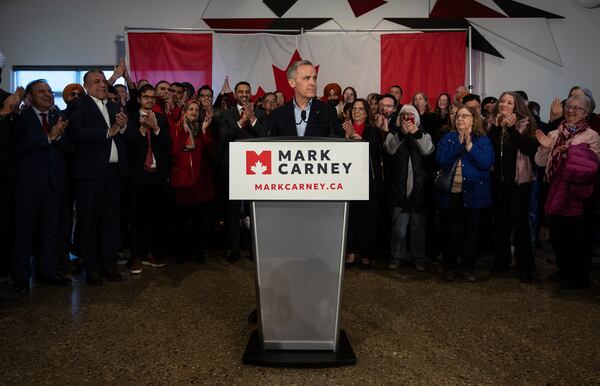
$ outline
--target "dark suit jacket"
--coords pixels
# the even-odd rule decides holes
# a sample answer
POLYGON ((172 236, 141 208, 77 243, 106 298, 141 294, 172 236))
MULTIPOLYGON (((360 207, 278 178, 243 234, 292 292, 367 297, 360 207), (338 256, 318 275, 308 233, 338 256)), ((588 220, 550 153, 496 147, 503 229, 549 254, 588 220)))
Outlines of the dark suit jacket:
MULTIPOLYGON (((127 128, 125 132, 125 136, 128 146, 131 182, 138 183, 144 167, 148 145, 146 137, 140 133, 139 110, 129 116, 127 128)), ((170 173, 171 161, 171 141, 169 133, 169 126, 166 117, 162 114, 155 112, 160 130, 158 136, 151 132, 151 140, 152 150, 156 163, 156 171, 157 175, 161 181, 166 183, 170 173)))
POLYGON ((257 120, 253 127, 249 122, 245 127, 240 128, 237 122, 239 121, 240 115, 236 104, 235 106, 220 113, 219 120, 219 151, 220 155, 224 173, 228 173, 229 165, 229 147, 228 143, 241 139, 258 138, 267 136, 266 116, 264 111, 256 110, 255 113, 257 120))
MULTIPOLYGON (((74 178, 81 179, 92 179, 104 177, 108 169, 111 149, 111 139, 107 137, 108 127, 99 109, 90 96, 87 95, 73 102, 70 123, 70 138, 76 147, 72 162, 71 173, 74 178)), ((121 175, 127 176, 129 172, 125 140, 120 133, 113 137, 118 153, 118 169, 121 175)), ((107 107, 111 125, 115 123, 115 116, 120 110, 120 104, 108 102, 107 107)))
MULTIPOLYGON (((65 160, 67 154, 73 152, 74 148, 68 136, 68 128, 58 141, 49 142, 47 136, 42 129, 41 123, 33 108, 29 107, 13 120, 13 139, 16 145, 16 188, 37 191, 42 191, 48 182, 56 191, 65 191, 68 187, 67 166, 65 160)), ((48 111, 49 131, 58 121, 60 113, 53 111, 48 111)))
MULTIPOLYGON (((306 137, 343 137, 341 124, 337 115, 335 108, 315 98, 312 101, 305 134, 306 137)), ((294 112, 293 102, 290 101, 272 112, 270 119, 270 136, 297 136, 296 123, 294 112)))
MULTIPOLYGON (((11 138, 11 133, 10 122, 13 118, 13 116, 8 116, 0 120, 0 178, 7 178, 12 181, 14 178, 14 144, 11 138)), ((12 94, 0 89, 0 108, 2 107, 6 98, 12 94)))
POLYGON ((241 139, 265 137, 267 134, 267 130, 264 111, 256 110, 255 113, 257 120, 254 126, 249 123, 244 127, 240 128, 237 122, 239 121, 240 115, 236 104, 236 106, 224 111, 220 115, 220 121, 219 140, 224 143, 226 143, 241 139))

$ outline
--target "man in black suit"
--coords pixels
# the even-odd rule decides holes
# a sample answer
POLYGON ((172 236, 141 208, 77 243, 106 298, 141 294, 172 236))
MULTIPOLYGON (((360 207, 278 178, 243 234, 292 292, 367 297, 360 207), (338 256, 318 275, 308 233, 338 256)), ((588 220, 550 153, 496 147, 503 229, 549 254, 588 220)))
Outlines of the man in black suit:
POLYGON ((157 251, 164 246, 166 228, 164 226, 167 197, 167 186, 171 162, 171 141, 169 133, 169 126, 165 115, 153 112, 152 108, 156 99, 156 93, 153 85, 147 84, 138 89, 138 101, 141 109, 130 115, 125 135, 128 145, 130 171, 133 243, 134 248, 129 267, 130 273, 135 274, 141 273, 143 265, 160 268, 166 265, 158 259, 157 251))
POLYGON ((30 98, 31 106, 23 111, 13 122, 13 139, 16 145, 15 215, 15 244, 13 262, 13 273, 16 289, 20 292, 29 291, 29 280, 31 276, 30 258, 34 253, 35 246, 39 244, 40 282, 60 286, 67 286, 71 284, 71 280, 62 276, 59 271, 58 241, 62 231, 64 218, 63 213, 65 194, 68 184, 65 156, 73 151, 73 147, 65 131, 67 123, 53 107, 53 96, 52 91, 46 81, 41 79, 32 81, 26 88, 26 94, 30 98))
POLYGON ((3 278, 12 274, 11 264, 13 252, 12 250, 13 240, 13 193, 14 171, 14 144, 12 140, 12 132, 10 123, 16 117, 16 113, 19 105, 24 95, 24 89, 19 88, 15 94, 11 94, 1 89, 0 90, 0 214, 0 277, 3 278))
POLYGON ((107 101, 107 92, 108 86, 103 72, 99 70, 91 70, 84 75, 84 87, 89 95, 75 101, 71 114, 70 137, 76 147, 72 162, 71 173, 76 182, 76 203, 80 233, 80 243, 86 266, 86 280, 88 284, 96 286, 102 285, 102 276, 111 281, 118 281, 122 279, 115 266, 115 258, 118 250, 120 238, 120 212, 122 179, 129 174, 125 141, 123 137, 127 122, 127 117, 119 104, 107 101))
POLYGON ((317 73, 315 68, 309 60, 296 61, 288 70, 287 75, 288 83, 294 90, 294 96, 292 100, 272 112, 270 119, 270 136, 343 137, 341 124, 338 118, 335 108, 328 104, 323 102, 316 98, 317 82, 317 73))
MULTIPOLYGON (((267 130, 264 113, 263 111, 254 109, 254 104, 250 102, 251 92, 251 88, 248 82, 242 81, 237 83, 234 89, 234 94, 237 102, 235 106, 221 113, 220 120, 219 140, 225 147, 225 151, 223 157, 225 170, 228 171, 229 163, 229 154, 228 143, 241 139, 264 137, 267 135, 267 130)), ((227 218, 228 235, 231 251, 227 257, 230 262, 234 262, 238 260, 240 255, 240 219, 244 202, 237 200, 229 200, 227 207, 227 218)), ((229 193, 227 186, 227 196, 229 193)))

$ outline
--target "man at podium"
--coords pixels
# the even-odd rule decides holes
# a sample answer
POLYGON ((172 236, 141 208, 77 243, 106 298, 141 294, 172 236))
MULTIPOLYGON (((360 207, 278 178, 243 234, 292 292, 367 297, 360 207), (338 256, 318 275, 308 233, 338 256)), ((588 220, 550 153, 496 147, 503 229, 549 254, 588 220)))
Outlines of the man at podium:
POLYGON ((273 111, 271 118, 271 125, 270 130, 271 136, 312 137, 343 137, 343 131, 335 109, 331 106, 316 98, 317 82, 317 73, 315 67, 308 59, 294 62, 287 72, 287 78, 290 85, 295 91, 292 100, 273 111))

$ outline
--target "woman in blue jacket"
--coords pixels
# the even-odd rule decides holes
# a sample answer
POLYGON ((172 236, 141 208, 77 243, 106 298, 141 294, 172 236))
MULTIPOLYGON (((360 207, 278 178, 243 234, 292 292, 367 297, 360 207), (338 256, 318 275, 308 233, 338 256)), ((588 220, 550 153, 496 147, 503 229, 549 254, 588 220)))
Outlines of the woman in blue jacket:
POLYGON ((460 254, 467 281, 472 282, 477 281, 474 269, 478 243, 482 208, 490 207, 492 202, 490 176, 490 171, 494 161, 493 147, 483 128, 483 120, 479 113, 470 107, 464 106, 457 111, 452 130, 443 136, 437 146, 436 160, 441 169, 440 182, 435 184, 438 189, 438 203, 442 211, 443 249, 443 280, 453 280, 458 267, 456 257, 460 254))

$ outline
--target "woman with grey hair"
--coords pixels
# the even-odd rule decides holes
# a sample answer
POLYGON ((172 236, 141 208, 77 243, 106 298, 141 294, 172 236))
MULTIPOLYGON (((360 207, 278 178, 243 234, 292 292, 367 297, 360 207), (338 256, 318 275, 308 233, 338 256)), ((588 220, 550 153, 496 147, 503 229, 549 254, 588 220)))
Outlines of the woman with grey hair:
POLYGON ((410 262, 419 271, 425 271, 426 243, 426 221, 427 215, 425 193, 428 173, 425 162, 425 157, 435 151, 430 134, 422 129, 419 112, 413 105, 404 105, 401 109, 397 119, 398 133, 388 132, 385 137, 383 147, 385 152, 389 155, 388 182, 388 200, 391 211, 391 230, 390 241, 391 257, 389 265, 389 269, 397 269, 402 262, 410 262), (408 241, 407 232, 410 223, 410 242, 408 241), (410 254, 407 248, 410 243, 410 254))
POLYGON ((549 276, 549 280, 562 282, 561 288, 566 289, 586 288, 589 283, 589 274, 591 259, 592 231, 594 203, 591 198, 594 188, 594 182, 600 160, 600 137, 590 126, 589 116, 592 110, 592 101, 585 95, 576 95, 569 98, 564 105, 564 119, 559 124, 558 128, 546 135, 538 129, 535 134, 540 146, 535 156, 536 163, 540 166, 546 166, 545 180, 551 185, 544 208, 547 215, 552 245, 557 257, 558 271, 549 276))

